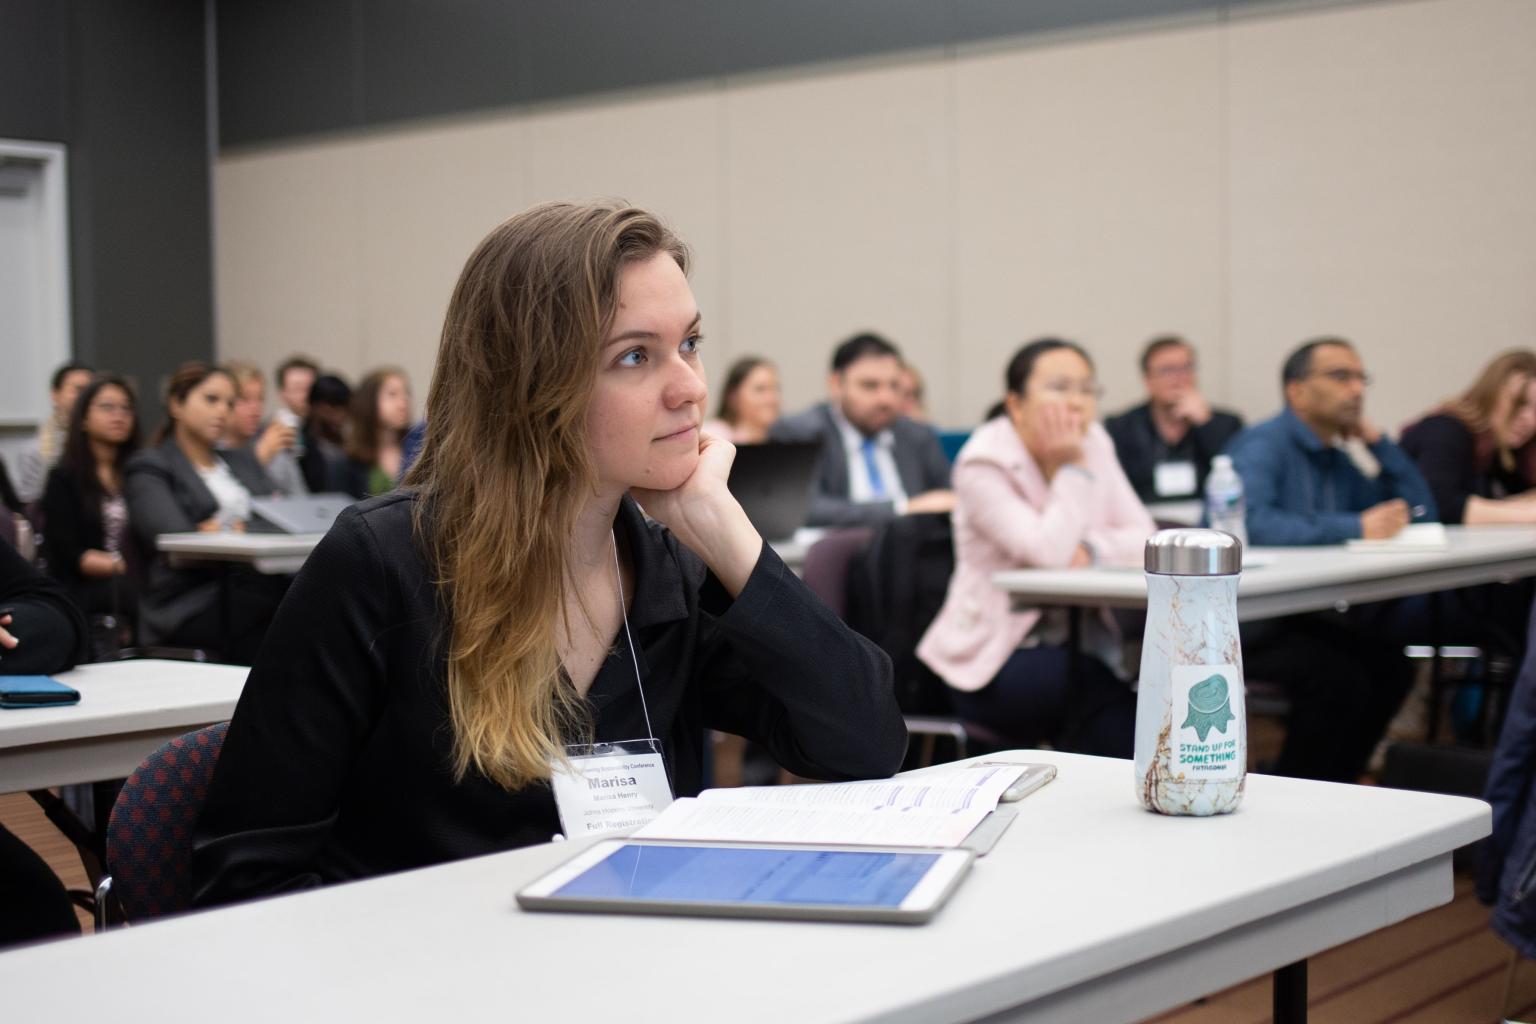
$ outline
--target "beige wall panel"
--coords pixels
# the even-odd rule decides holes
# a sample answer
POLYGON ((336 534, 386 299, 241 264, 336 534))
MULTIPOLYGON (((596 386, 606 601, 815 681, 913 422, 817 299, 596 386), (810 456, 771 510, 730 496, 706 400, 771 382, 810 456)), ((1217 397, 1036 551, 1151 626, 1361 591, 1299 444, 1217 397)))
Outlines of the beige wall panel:
POLYGON ((362 212, 361 241, 364 341, 362 358, 351 368, 357 376, 374 366, 392 364, 404 367, 412 382, 414 407, 419 414, 424 405, 447 304, 466 258, 491 228, 526 205, 523 181, 527 138, 521 121, 511 115, 483 121, 399 132, 367 138, 358 145, 359 185, 362 212))
POLYGON ((1278 369, 1285 353, 1307 336, 1336 332, 1357 341, 1375 378, 1367 413, 1390 430, 1466 383, 1487 358, 1509 345, 1536 345, 1536 187, 1536 5, 1525 0, 1445 0, 1438 2, 1374 4, 1303 16, 1237 22, 1231 33, 1232 331, 1243 368, 1237 387, 1238 402, 1253 414, 1278 408, 1278 369))
POLYGON ((563 106, 531 113, 524 120, 527 141, 525 166, 526 202, 622 198, 658 216, 689 245, 693 257, 690 281, 704 319, 704 359, 712 384, 719 383, 730 355, 724 329, 723 199, 725 178, 721 165, 721 92, 716 86, 594 105, 563 106))
POLYGON ((289 148, 220 159, 214 176, 218 357, 248 359, 269 370, 291 352, 304 352, 351 373, 364 356, 362 220, 357 186, 359 153, 356 143, 332 143, 289 148))
POLYGON ((1225 399, 1225 346, 1222 334, 1222 224, 1219 133, 1219 36, 1214 28, 1192 28, 969 56, 958 63, 956 132, 958 212, 955 220, 960 382, 951 405, 956 422, 972 421, 1002 395, 1002 368, 1021 342, 1050 333, 1080 340, 1094 354, 1106 391, 1105 412, 1142 400, 1136 354, 1149 336, 1164 331, 1184 332, 1199 348, 1206 388, 1213 399, 1225 399))
POLYGON ((899 67, 867 67, 838 73, 734 83, 727 92, 725 179, 727 216, 728 346, 733 354, 765 354, 780 364, 787 412, 824 399, 826 370, 833 346, 851 333, 868 328, 888 335, 927 376, 931 394, 944 396, 955 367, 950 352, 950 142, 947 125, 950 70, 943 63, 919 61, 899 67))

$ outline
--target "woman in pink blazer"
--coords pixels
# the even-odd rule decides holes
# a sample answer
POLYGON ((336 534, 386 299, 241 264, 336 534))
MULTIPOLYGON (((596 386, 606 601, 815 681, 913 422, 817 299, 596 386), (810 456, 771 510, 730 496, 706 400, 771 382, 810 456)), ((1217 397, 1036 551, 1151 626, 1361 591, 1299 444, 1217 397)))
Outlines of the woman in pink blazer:
POLYGON ((917 648, 918 657, 949 684, 960 717, 994 729, 1011 741, 1028 745, 1047 739, 1060 749, 1129 757, 1134 735, 1134 696, 1106 662, 1118 662, 1119 638, 1108 612, 1084 615, 1080 654, 1069 647, 1064 609, 1011 610, 1009 596, 991 582, 994 571, 1021 567, 1064 568, 1101 564, 1137 566, 1154 524, 1118 464, 1111 439, 1096 421, 1099 390, 1090 358, 1079 345, 1055 338, 1025 344, 1006 367, 1007 394, 999 414, 976 430, 958 456, 953 476, 956 567, 942 608, 917 648))

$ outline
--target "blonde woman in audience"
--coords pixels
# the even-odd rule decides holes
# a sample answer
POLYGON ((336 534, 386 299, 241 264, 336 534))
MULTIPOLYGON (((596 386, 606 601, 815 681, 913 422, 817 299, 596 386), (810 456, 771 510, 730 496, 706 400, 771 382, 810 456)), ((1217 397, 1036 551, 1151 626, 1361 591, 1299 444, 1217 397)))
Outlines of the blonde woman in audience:
POLYGON ((386 493, 395 487, 400 477, 403 463, 402 441, 412 422, 411 395, 407 379, 403 371, 397 368, 388 367, 375 370, 362 379, 352 396, 345 451, 349 464, 349 492, 360 498, 386 493))
POLYGON ((727 374, 715 419, 705 421, 703 427, 705 431, 737 444, 757 444, 767 441, 769 429, 780 417, 782 398, 778 372, 772 363, 759 357, 744 357, 733 364, 727 374))
POLYGON ((1047 739, 1059 749, 1129 757, 1134 735, 1134 697, 1112 668, 1120 660, 1118 637, 1108 613, 1084 614, 1082 650, 1072 649, 1065 610, 1011 609, 1008 595, 991 581, 998 570, 1029 567, 1065 569, 1096 564, 1137 565, 1154 525, 1119 466, 1111 440, 1097 421, 1099 390, 1090 356, 1074 342, 1045 338, 1023 346, 1006 367, 1006 400, 960 450, 953 475, 956 505, 953 515, 956 562, 944 605, 917 647, 918 656, 949 685, 959 714, 1026 747, 1047 739))
POLYGON ((221 448, 247 448, 266 471, 276 489, 284 495, 306 494, 307 490, 299 464, 293 453, 298 434, 295 429, 276 417, 263 426, 266 404, 266 387, 264 374, 253 364, 241 361, 231 361, 224 366, 236 385, 236 396, 233 410, 220 443, 221 448))
POLYGON ((1471 386, 1456 399, 1447 402, 1404 430, 1399 445, 1414 460, 1431 488, 1442 522, 1472 525, 1491 523, 1536 524, 1536 443, 1536 352, 1519 348, 1500 354, 1485 367, 1471 386))
MULTIPOLYGON (((252 453, 242 449, 216 448, 233 414, 236 390, 229 372, 202 362, 189 362, 178 368, 166 389, 167 418, 150 447, 139 451, 126 463, 125 484, 129 521, 141 551, 157 552, 156 538, 164 533, 243 531, 250 518, 252 497, 276 494, 274 486, 252 453)), ((286 584, 285 578, 233 570, 210 568, 173 568, 165 555, 159 554, 150 562, 140 601, 140 639, 146 643, 212 649, 241 664, 250 662, 286 584), (226 587, 221 607, 220 585, 226 587)))
POLYGON ((706 404, 699 311, 686 279, 683 244, 647 212, 618 205, 545 204, 517 215, 491 232, 468 259, 449 304, 425 416, 432 428, 403 488, 348 509, 311 555, 273 627, 284 642, 266 647, 244 687, 194 839, 193 874, 199 903, 218 903, 380 874, 549 840, 562 827, 549 783, 553 771, 593 741, 656 739, 673 793, 691 796, 700 786, 707 728, 757 739, 795 773, 820 779, 888 776, 904 757, 905 733, 884 654, 843 625, 767 547, 725 485, 735 448, 699 430, 706 404))

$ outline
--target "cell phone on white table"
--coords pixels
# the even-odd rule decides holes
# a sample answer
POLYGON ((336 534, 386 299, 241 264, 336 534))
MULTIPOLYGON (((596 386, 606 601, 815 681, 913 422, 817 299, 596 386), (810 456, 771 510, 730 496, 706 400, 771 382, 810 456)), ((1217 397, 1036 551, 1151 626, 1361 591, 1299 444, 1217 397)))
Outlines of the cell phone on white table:
MULTIPOLYGON (((1057 769, 1054 765, 1035 763, 1021 765, 1026 769, 1002 794, 999 799, 1003 803, 1017 802, 1046 785, 1056 777, 1057 769)), ((1015 765, 1019 762, 999 762, 983 763, 1015 765)))

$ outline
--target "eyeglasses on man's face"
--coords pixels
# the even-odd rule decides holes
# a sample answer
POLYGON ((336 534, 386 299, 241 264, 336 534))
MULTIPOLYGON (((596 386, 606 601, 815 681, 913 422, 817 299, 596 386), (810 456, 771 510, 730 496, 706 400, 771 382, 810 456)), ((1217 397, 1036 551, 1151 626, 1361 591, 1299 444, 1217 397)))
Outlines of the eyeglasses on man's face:
POLYGON ((1344 368, 1335 368, 1326 370, 1316 371, 1310 376, 1323 377, 1337 384, 1346 386, 1357 382, 1363 387, 1368 387, 1372 382, 1371 376, 1363 371, 1344 368))

